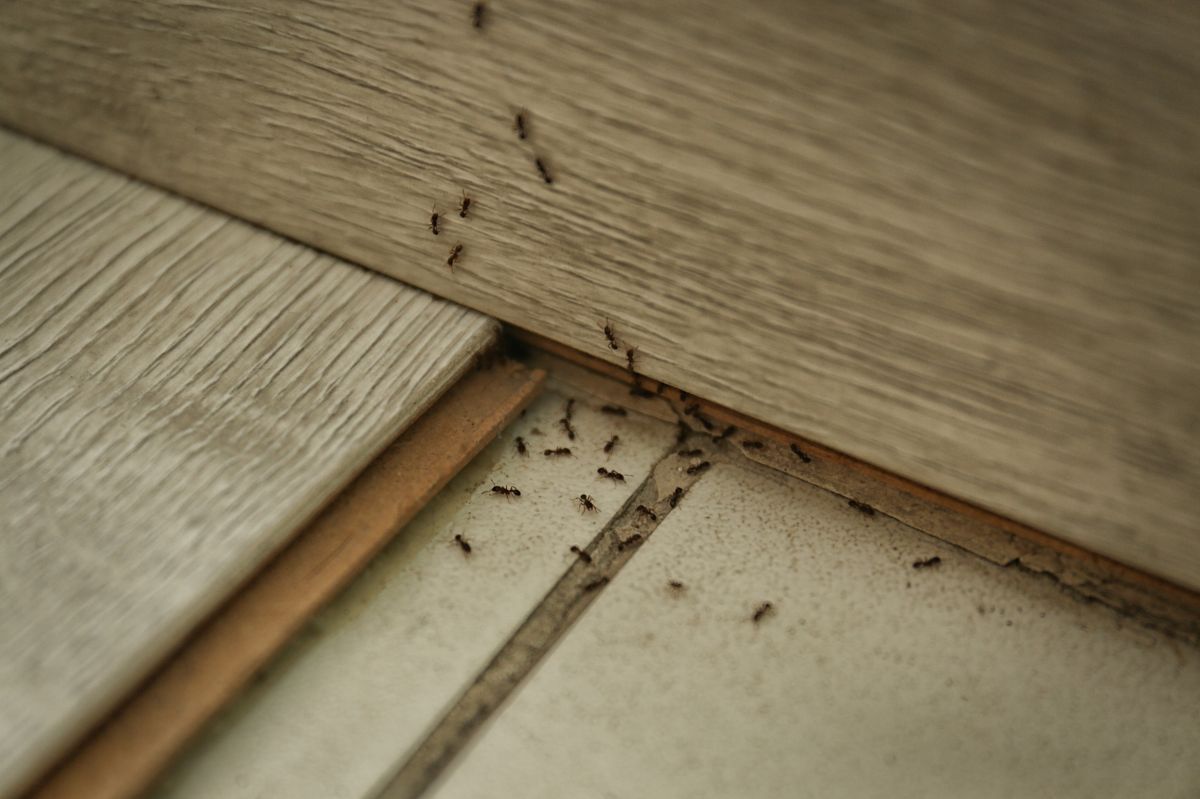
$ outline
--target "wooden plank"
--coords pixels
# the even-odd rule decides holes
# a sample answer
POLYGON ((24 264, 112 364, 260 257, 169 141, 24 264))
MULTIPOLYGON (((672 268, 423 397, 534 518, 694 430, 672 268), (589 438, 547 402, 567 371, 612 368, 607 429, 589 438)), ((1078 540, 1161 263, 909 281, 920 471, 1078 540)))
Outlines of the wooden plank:
POLYGON ((0 406, 3 410, 0 463, 0 707, 0 796, 17 789, 63 752, 377 453, 455 380, 496 336, 496 324, 484 317, 11 134, 0 135, 0 406))
POLYGON ((378 799, 479 797, 650 796, 668 799, 701 796, 1055 796, 1187 796, 1200 782, 1200 737, 1196 736, 1196 697, 1200 692, 1200 650, 1135 626, 1107 608, 1075 601, 1046 580, 998 567, 881 515, 869 516, 849 507, 844 498, 750 464, 731 451, 695 484, 515 692, 497 693, 507 675, 500 669, 481 674, 464 698, 481 702, 445 716, 479 732, 475 740, 458 739, 457 758, 432 791, 398 781, 378 799), (752 618, 764 601, 773 606, 756 624, 752 618))
POLYGON ((513 366, 483 371, 466 377, 366 468, 289 546, 209 621, 78 751, 57 767, 32 795, 40 799, 120 799, 139 795, 210 718, 226 704, 311 615, 351 581, 377 552, 536 395, 545 373, 513 366))
POLYGON ((473 29, 465 3, 282 2, 146 4, 125 0, 51 0, 6 6, 0 18, 0 120, 594 355, 618 361, 599 330, 608 318, 644 373, 864 460, 1195 588, 1200 587, 1200 546, 1193 505, 1200 479, 1198 258, 1200 193, 1200 9, 1166 2, 936 2, 817 4, 569 0, 490 3, 483 30, 473 29), (518 140, 511 124, 518 107, 528 109, 528 140, 518 140), (463 190, 475 199, 468 220, 452 213, 463 190), (426 229, 432 205, 444 214, 442 236, 426 229), (444 264, 454 243, 465 247, 453 273, 444 264), (539 180, 535 156, 552 169, 553 186, 539 180))

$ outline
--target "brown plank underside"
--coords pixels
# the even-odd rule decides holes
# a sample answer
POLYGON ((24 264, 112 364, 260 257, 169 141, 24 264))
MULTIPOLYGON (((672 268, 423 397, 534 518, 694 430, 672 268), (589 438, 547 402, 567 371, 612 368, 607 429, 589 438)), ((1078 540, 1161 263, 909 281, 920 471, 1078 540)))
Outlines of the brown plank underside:
POLYGON ((11 125, 615 363, 600 329, 608 318, 645 374, 1191 587, 1200 587, 1200 544, 1192 502, 1200 484, 1199 366, 1200 140, 1200 8, 1161 2, 1033 2, 813 4, 565 0, 492 3, 483 30, 472 28, 466 3, 250 2, 230 7, 51 0, 7 6, 0 17, 0 118, 11 125), (518 139, 511 122, 521 107, 528 109, 528 139, 518 139), (465 189, 475 201, 466 220, 453 209, 465 189), (427 229, 432 206, 442 212, 441 236, 427 229), (533 158, 541 156, 555 183, 541 182, 533 158), (464 246, 453 272, 445 264, 450 246, 464 246))

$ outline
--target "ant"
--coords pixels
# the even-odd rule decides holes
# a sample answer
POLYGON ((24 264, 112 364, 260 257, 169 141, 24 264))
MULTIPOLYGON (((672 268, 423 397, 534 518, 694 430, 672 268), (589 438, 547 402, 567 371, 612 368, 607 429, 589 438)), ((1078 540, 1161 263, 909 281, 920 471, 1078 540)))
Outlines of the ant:
POLYGON ((714 441, 720 441, 726 439, 737 432, 738 428, 732 425, 728 425, 719 436, 714 437, 714 441))
POLYGON ((613 435, 609 441, 604 445, 603 450, 606 454, 611 454, 614 448, 619 441, 619 435, 613 435))
POLYGON ((606 319, 603 331, 609 346, 614 351, 619 350, 619 346, 614 329, 610 320, 606 319))
POLYGON ((454 537, 454 541, 461 549, 465 555, 469 555, 472 551, 472 548, 469 542, 460 534, 456 534, 454 537))
POLYGON ((671 508, 675 508, 682 497, 684 493, 684 489, 681 487, 676 487, 668 499, 671 508))
POLYGON ((535 158, 535 165, 540 175, 546 184, 552 184, 553 180, 546 165, 540 157, 535 158))
POLYGON ((592 592, 602 587, 608 583, 610 579, 606 576, 604 576, 591 581, 583 586, 583 592, 592 592))
POLYGON ((463 245, 460 243, 455 245, 453 249, 451 250, 446 262, 447 266, 452 270, 456 262, 460 256, 463 250, 463 245))
POLYGON ((711 431, 714 426, 711 420, 701 413, 699 403, 693 402, 684 409, 685 415, 689 415, 697 419, 707 431, 711 431))
POLYGON ((752 617, 753 623, 757 624, 767 615, 773 611, 774 607, 772 603, 768 601, 769 602, 763 602, 755 611, 752 617))
POLYGON ((603 477, 610 479, 616 482, 625 482, 624 475, 614 470, 610 470, 603 467, 599 467, 596 472, 603 477))
POLYGON ((702 449, 698 448, 688 450, 681 450, 676 453, 678 457, 687 458, 691 458, 699 456, 703 454, 702 449))
POLYGON ((483 2, 476 2, 472 8, 473 27, 478 30, 482 30, 485 18, 486 4, 483 2))
POLYGON ((641 386, 640 382, 638 382, 635 374, 635 380, 629 391, 629 395, 640 398, 653 398, 655 394, 641 386))
POLYGON ((929 558, 923 559, 916 561, 912 564, 914 569, 930 568, 936 566, 941 563, 941 558, 938 556, 934 556, 929 558))
POLYGON ((680 418, 677 422, 676 443, 681 444, 685 441, 692 432, 690 427, 680 418))
POLYGON ((514 122, 514 130, 517 132, 519 139, 523 140, 527 139, 527 116, 525 111, 521 110, 516 114, 514 122))
POLYGON ((528 456, 528 449, 526 444, 523 438, 518 436, 515 440, 516 449, 520 455, 524 456, 528 456))
POLYGON ((708 461, 702 461, 702 462, 689 466, 686 470, 686 474, 693 475, 701 474, 706 471, 711 467, 711 463, 708 461))
POLYGON ((848 501, 848 505, 866 515, 871 516, 875 515, 875 509, 869 504, 850 499, 848 501))
MULTIPOLYGON (((560 425, 570 440, 574 441, 576 436, 575 431, 570 422, 569 415, 559 420, 560 425)), ((568 405, 568 415, 570 413, 568 405)))
POLYGON ((496 496, 515 497, 520 497, 522 492, 514 486, 508 485, 510 486, 493 485, 491 489, 482 493, 489 494, 496 496))
POLYGON ((570 456, 572 453, 570 448, 563 447, 552 449, 547 449, 544 451, 544 455, 549 457, 564 456, 570 456))
POLYGON ((600 408, 603 413, 616 416, 623 417, 627 416, 627 412, 626 409, 615 405, 605 405, 600 408))
POLYGON ((651 520, 656 522, 658 517, 651 509, 644 505, 638 505, 635 510, 636 513, 651 520))
POLYGON ((679 391, 679 400, 682 402, 687 402, 689 395, 681 389, 679 391))
POLYGON ((619 541, 617 547, 618 551, 623 551, 627 548, 638 546, 643 542, 643 536, 639 533, 635 533, 628 538, 619 541))
POLYGON ((440 216, 436 209, 436 204, 431 211, 429 227, 432 232, 435 236, 440 234, 439 224, 440 216))
POLYGON ((749 450, 762 450, 765 446, 762 441, 754 440, 744 440, 742 443, 743 448, 749 450))
POLYGON ((681 581, 672 579, 668 583, 669 587, 673 590, 677 592, 682 591, 685 587, 681 581))
POLYGON ((575 545, 571 545, 570 550, 573 553, 582 561, 590 565, 593 561, 592 556, 588 553, 575 545))
POLYGON ((636 375, 635 364, 635 357, 638 349, 634 347, 626 350, 627 369, 632 374, 636 375))
MULTIPOLYGON (((465 190, 463 192, 459 207, 459 214, 460 218, 466 218, 473 199, 466 195, 465 190)), ((479 3, 479 7, 483 6, 479 3)))
POLYGON ((590 495, 580 494, 576 501, 582 510, 586 512, 591 512, 598 511, 598 507, 595 505, 594 500, 590 495))
POLYGON ((792 443, 790 446, 791 451, 804 463, 810 463, 813 459, 796 444, 792 443))

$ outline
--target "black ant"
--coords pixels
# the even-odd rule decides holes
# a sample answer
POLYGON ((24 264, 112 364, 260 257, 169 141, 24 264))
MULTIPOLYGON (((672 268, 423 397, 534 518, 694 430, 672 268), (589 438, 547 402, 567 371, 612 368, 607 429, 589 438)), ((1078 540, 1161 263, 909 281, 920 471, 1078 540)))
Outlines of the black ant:
POLYGON ((591 564, 593 560, 591 555, 577 546, 573 544, 570 548, 571 552, 578 556, 578 558, 587 564, 591 564))
POLYGON ((613 327, 611 321, 606 320, 603 331, 610 348, 615 351, 619 349, 618 341, 613 327))
POLYGON ((676 443, 681 444, 685 441, 692 432, 690 427, 680 418, 677 422, 676 443))
POLYGON ((576 501, 582 510, 586 512, 593 512, 598 510, 593 498, 590 495, 580 494, 576 501))
POLYGON ((523 437, 516 437, 515 442, 516 448, 519 454, 523 456, 528 456, 528 449, 523 437))
POLYGON ((719 435, 714 437, 713 440, 717 442, 727 439, 732 435, 737 432, 738 428, 735 426, 729 424, 719 435))
POLYGON ((932 557, 915 561, 912 565, 914 569, 920 569, 934 567, 941 563, 941 559, 938 555, 932 557))
POLYGON ((753 623, 757 624, 767 615, 773 611, 774 607, 771 602, 763 602, 755 611, 752 617, 753 623))
POLYGON ((635 510, 635 512, 644 517, 648 518, 652 521, 657 521, 657 514, 645 505, 638 505, 635 510))
POLYGON ((600 408, 603 413, 616 416, 623 417, 627 416, 627 409, 614 405, 605 405, 600 408))
POLYGON ((685 587, 681 581, 677 580, 671 580, 667 583, 671 589, 677 592, 682 591, 685 587))
POLYGON ((553 180, 546 165, 540 157, 535 159, 535 165, 540 175, 546 184, 552 184, 553 180))
POLYGON ((455 245, 453 249, 451 250, 446 262, 447 266, 452 269, 463 251, 463 245, 460 243, 455 245))
POLYGON ((563 456, 570 456, 572 453, 570 448, 563 447, 552 449, 546 449, 543 454, 550 457, 563 456))
POLYGON ((625 482, 625 478, 624 475, 614 470, 610 470, 603 467, 599 467, 596 472, 603 477, 610 479, 616 482, 625 482))
POLYGON ((743 448, 747 450, 762 450, 765 446, 762 441, 754 440, 744 440, 742 443, 743 448))
POLYGON ((482 2, 476 2, 473 7, 472 11, 473 25, 477 30, 481 30, 483 28, 486 8, 486 4, 482 2))
POLYGON ((635 533, 628 538, 619 541, 617 547, 618 551, 623 551, 627 548, 638 546, 643 542, 643 536, 639 533, 635 533))
POLYGON ((516 114, 514 122, 514 130, 517 132, 519 139, 523 140, 527 139, 527 118, 526 113, 523 109, 516 114))
POLYGON ((668 499, 671 508, 675 508, 682 497, 684 493, 684 489, 681 487, 676 487, 668 499))
POLYGON ((436 209, 436 204, 431 212, 429 227, 431 231, 435 236, 440 234, 439 224, 440 216, 436 209))
POLYGON ((619 436, 613 435, 608 442, 604 445, 603 450, 606 454, 611 454, 616 445, 619 441, 619 436))
POLYGON ((575 431, 570 422, 569 416, 559 420, 560 425, 570 440, 575 440, 576 435, 575 431))
POLYGON ((508 485, 510 486, 493 485, 491 489, 482 493, 496 496, 515 497, 520 497, 522 492, 514 486, 508 485))
POLYGON ((871 516, 875 515, 875 509, 869 504, 850 499, 848 501, 848 505, 858 511, 866 515, 871 516))
POLYGON ((632 374, 636 375, 635 364, 635 359, 637 351, 637 347, 626 349, 627 370, 632 374))
POLYGON ((693 475, 701 474, 706 471, 711 467, 711 463, 707 461, 702 461, 702 462, 689 466, 686 470, 686 474, 693 475))
POLYGON ((790 446, 791 451, 804 463, 810 463, 813 459, 796 444, 792 443, 790 446))
POLYGON ((685 414, 697 419, 707 431, 711 431, 714 427, 713 422, 709 419, 701 412, 699 403, 693 402, 684 409, 685 414))
POLYGON ((466 195, 464 190, 459 207, 459 214, 460 218, 466 218, 472 203, 472 198, 466 195))
POLYGON ((583 586, 583 592, 592 592, 604 586, 609 582, 609 579, 606 575, 591 581, 583 586))
POLYGON ((469 555, 472 551, 472 548, 469 542, 460 534, 456 534, 454 537, 454 541, 461 549, 465 555, 469 555))
POLYGON ((699 448, 688 450, 681 450, 676 453, 678 457, 691 458, 699 456, 703 454, 703 450, 699 448))

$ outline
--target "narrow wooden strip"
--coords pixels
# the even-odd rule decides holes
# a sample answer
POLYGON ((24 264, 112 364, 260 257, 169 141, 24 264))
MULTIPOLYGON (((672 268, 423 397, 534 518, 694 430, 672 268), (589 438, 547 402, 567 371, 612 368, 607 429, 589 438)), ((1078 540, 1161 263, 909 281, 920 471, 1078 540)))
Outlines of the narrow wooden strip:
POLYGON ((632 378, 625 370, 528 331, 509 329, 510 335, 534 348, 528 361, 549 368, 562 379, 582 382, 589 390, 667 420, 685 420, 689 427, 704 430, 700 418, 710 419, 718 436, 730 425, 738 429, 727 440, 745 456, 839 494, 860 501, 919 530, 962 547, 997 564, 1040 573, 1085 600, 1101 602, 1143 624, 1194 643, 1200 643, 1200 593, 1178 585, 993 512, 711 402, 682 393, 676 388, 644 378, 639 382, 649 397, 629 396, 632 378), (762 449, 746 448, 746 442, 762 441, 762 449), (685 412, 693 404, 702 417, 685 412))
POLYGON ((145 789, 204 723, 223 707, 314 612, 341 590, 396 533, 537 394, 545 373, 506 365, 469 374, 365 469, 295 540, 190 639, 156 675, 68 759, 59 765, 32 795, 42 799, 117 799, 133 796, 145 789))

